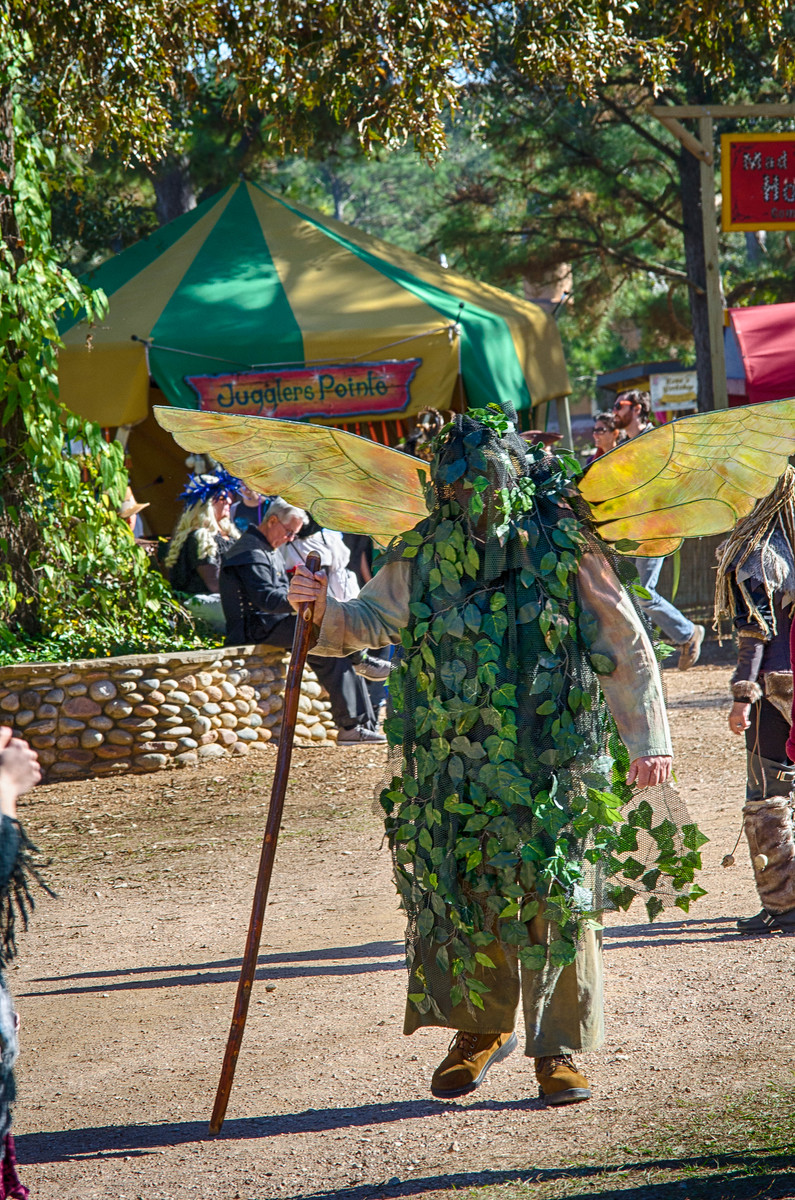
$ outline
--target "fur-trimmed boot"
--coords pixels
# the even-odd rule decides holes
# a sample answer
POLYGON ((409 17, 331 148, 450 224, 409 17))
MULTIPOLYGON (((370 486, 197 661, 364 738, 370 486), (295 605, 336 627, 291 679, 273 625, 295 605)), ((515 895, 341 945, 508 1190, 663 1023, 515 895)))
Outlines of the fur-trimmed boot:
POLYGON ((741 932, 747 934, 775 932, 795 933, 795 839, 793 835, 793 806, 791 798, 786 796, 772 796, 765 799, 748 801, 743 809, 744 829, 749 847, 758 892, 763 905, 761 912, 752 917, 739 920, 736 925, 741 932))

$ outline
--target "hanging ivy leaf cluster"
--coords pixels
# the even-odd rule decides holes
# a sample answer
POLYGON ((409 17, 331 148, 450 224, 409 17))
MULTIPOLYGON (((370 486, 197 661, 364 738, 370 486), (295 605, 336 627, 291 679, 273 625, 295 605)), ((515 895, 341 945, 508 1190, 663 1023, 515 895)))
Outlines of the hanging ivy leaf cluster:
POLYGON ((695 826, 655 820, 655 811, 626 785, 628 757, 599 690, 598 675, 610 672, 615 664, 590 649, 596 633, 594 618, 578 606, 575 584, 583 551, 597 548, 591 531, 574 513, 573 461, 525 448, 499 409, 462 417, 442 431, 428 489, 430 516, 391 547, 390 556, 412 561, 410 621, 403 633, 401 662, 390 678, 392 713, 385 726, 397 770, 381 796, 399 891, 414 933, 408 944, 415 987, 409 997, 422 1013, 436 1008, 428 975, 446 975, 452 1003, 482 1008, 495 941, 512 946, 524 967, 572 963, 580 930, 606 903, 626 907, 640 890, 650 893, 646 906, 652 918, 663 906, 655 890, 668 889, 683 910, 703 890, 693 883, 704 838, 695 826), (548 947, 532 943, 528 926, 542 905, 560 934, 548 947), (654 846, 654 855, 637 856, 640 830, 654 846))

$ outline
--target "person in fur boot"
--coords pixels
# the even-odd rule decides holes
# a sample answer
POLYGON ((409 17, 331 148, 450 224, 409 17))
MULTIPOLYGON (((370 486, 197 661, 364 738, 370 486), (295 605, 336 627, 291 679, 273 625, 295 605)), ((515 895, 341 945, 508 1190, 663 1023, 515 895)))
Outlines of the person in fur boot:
POLYGON ((728 721, 732 733, 745 736, 747 751, 747 782, 743 821, 757 888, 763 907, 756 915, 736 921, 742 934, 795 933, 795 841, 793 837, 793 788, 795 784, 795 763, 788 747, 793 691, 789 644, 795 591, 795 471, 789 466, 770 496, 759 502, 719 549, 715 605, 716 622, 728 615, 738 632, 739 649, 737 666, 731 680, 733 702, 728 721))

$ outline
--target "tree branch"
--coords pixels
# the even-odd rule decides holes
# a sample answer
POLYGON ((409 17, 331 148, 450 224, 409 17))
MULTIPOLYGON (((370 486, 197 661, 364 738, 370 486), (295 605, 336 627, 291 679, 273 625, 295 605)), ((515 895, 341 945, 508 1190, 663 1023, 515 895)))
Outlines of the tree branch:
MULTIPOLYGON (((584 154, 566 140, 561 140, 560 144, 576 153, 587 162, 591 164, 600 174, 614 185, 614 195, 622 193, 635 201, 638 205, 655 214, 659 220, 675 229, 680 233, 684 233, 684 225, 654 203, 623 181, 619 183, 615 172, 610 169, 593 153, 584 154)), ((669 191, 670 183, 664 190, 663 195, 669 191)))
POLYGON ((738 301, 752 295, 758 289, 766 289, 779 288, 779 294, 790 298, 794 289, 791 277, 783 275, 774 275, 769 277, 748 279, 741 282, 726 294, 726 303, 727 307, 736 305, 738 301))
POLYGON ((677 151, 655 136, 640 123, 630 115, 628 110, 619 105, 603 92, 598 92, 599 98, 623 123, 628 125, 637 133, 662 153, 676 162, 679 158, 677 151))
MULTIPOLYGON (((693 281, 685 271, 649 260, 645 260, 634 254, 619 250, 604 243, 596 237, 592 240, 581 237, 573 237, 557 235, 556 242, 569 248, 569 253, 580 251, 579 258, 601 256, 606 256, 634 269, 671 279, 685 284, 698 294, 703 296, 704 290, 693 281)), ((467 238, 471 241, 488 238, 521 238, 536 237, 547 238, 546 230, 538 227, 524 227, 516 229, 507 229, 487 231, 467 230, 467 238)))

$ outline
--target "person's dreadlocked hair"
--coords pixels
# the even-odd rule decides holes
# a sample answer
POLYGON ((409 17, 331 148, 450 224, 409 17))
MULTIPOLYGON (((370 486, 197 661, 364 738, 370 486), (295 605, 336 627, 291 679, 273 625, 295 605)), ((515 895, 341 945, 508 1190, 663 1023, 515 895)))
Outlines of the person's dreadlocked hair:
MULTIPOLYGON (((738 522, 729 536, 717 550, 718 562, 714 603, 714 627, 719 633, 721 620, 726 617, 731 621, 736 615, 736 604, 731 581, 756 551, 760 552, 760 579, 773 612, 773 594, 780 582, 769 568, 766 551, 771 538, 777 532, 786 540, 791 558, 795 560, 795 470, 789 465, 771 493, 757 502, 749 515, 738 522)), ((738 581, 738 586, 748 606, 748 613, 765 635, 773 635, 776 630, 770 630, 743 583, 738 581)))

